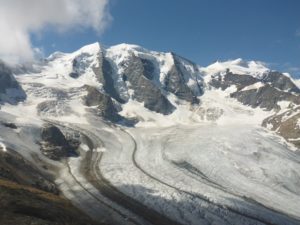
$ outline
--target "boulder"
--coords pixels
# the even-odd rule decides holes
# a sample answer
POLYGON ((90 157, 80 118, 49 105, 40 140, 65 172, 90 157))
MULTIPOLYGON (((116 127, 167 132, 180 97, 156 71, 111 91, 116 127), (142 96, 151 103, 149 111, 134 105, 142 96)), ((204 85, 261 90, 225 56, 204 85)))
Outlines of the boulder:
POLYGON ((65 136, 58 127, 48 124, 42 128, 41 133, 41 140, 42 140, 40 144, 42 153, 49 158, 53 160, 59 160, 63 158, 77 155, 76 150, 79 145, 81 143, 77 143, 79 144, 75 146, 73 140, 67 140, 65 136))

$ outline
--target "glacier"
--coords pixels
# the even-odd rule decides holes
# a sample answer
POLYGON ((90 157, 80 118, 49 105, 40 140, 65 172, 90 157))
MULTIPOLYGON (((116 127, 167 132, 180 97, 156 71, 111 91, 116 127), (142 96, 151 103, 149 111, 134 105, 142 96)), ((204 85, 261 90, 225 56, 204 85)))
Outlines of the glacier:
MULTIPOLYGON (((263 119, 286 110, 290 102, 279 101, 277 111, 242 104, 230 95, 239 89, 237 84, 222 90, 209 85, 213 76, 225 74, 228 69, 234 74, 251 76, 261 81, 267 73, 272 71, 261 62, 255 61, 246 62, 241 59, 224 62, 217 62, 207 67, 203 67, 173 53, 162 53, 148 50, 136 45, 121 44, 107 48, 97 43, 84 47, 72 53, 54 53, 42 62, 33 65, 14 75, 27 96, 25 100, 13 105, 6 102, 1 105, 0 116, 1 120, 17 124, 18 129, 13 130, 0 125, 0 149, 7 151, 16 151, 43 171, 45 165, 55 177, 55 182, 64 195, 76 206, 98 221, 111 221, 115 224, 221 224, 252 225, 256 224, 289 225, 300 224, 300 156, 297 148, 275 132, 261 126, 263 119), (39 149, 40 136, 39 130, 46 122, 58 127, 64 132, 79 132, 81 139, 81 144, 78 150, 81 156, 66 158, 60 161, 53 161, 44 156, 39 149), (98 107, 84 105, 83 98, 88 94, 85 85, 91 86, 101 93, 110 97, 118 114, 123 118, 136 121, 133 126, 121 121, 116 123, 108 121, 97 114, 98 107), (174 111, 164 114, 146 107, 149 93, 157 93, 156 97, 172 105, 174 111), (136 77, 125 80, 124 76, 131 62, 145 76, 135 84, 136 77), (151 89, 145 86, 140 89, 139 85, 151 84, 151 89)), ((262 81, 244 86, 241 91, 257 91, 266 86, 262 81)))

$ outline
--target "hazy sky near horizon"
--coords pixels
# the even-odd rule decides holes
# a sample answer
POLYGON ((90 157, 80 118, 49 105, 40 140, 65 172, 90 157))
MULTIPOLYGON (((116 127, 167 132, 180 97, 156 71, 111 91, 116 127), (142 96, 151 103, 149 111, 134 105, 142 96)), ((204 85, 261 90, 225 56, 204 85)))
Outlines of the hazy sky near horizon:
MULTIPOLYGON (((55 51, 71 52, 84 45, 98 41, 102 44, 108 46, 121 43, 128 43, 140 45, 151 50, 164 51, 173 51, 201 65, 205 66, 216 60, 225 60, 239 58, 250 60, 259 60, 270 64, 271 68, 289 72, 300 76, 300 0, 294 0, 177 0, 65 0, 54 0, 52 5, 48 0, 26 0, 28 8, 23 18, 4 17, 5 23, 14 28, 13 32, 24 35, 25 39, 21 39, 31 50, 23 54, 36 54, 36 51, 42 51, 46 56, 55 51), (40 19, 43 21, 37 24, 32 22, 40 19), (32 14, 31 6, 36 9, 32 14), (19 20, 25 20, 22 24, 19 20)), ((14 13, 22 0, 0 0, 0 13, 14 13), (8 5, 7 2, 12 2, 16 5, 8 5)), ((6 24, 0 23, 0 32, 12 30, 1 28, 6 24)), ((0 47, 8 45, 0 42, 0 47)), ((15 48, 15 52, 21 51, 15 48)))

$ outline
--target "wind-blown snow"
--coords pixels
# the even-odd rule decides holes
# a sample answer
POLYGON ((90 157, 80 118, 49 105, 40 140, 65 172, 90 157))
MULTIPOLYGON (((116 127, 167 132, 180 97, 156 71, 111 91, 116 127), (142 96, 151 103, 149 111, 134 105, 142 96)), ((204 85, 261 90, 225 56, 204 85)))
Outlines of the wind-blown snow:
POLYGON ((203 67, 202 66, 201 71, 208 75, 213 75, 224 72, 228 69, 233 73, 235 74, 246 75, 250 75, 258 78, 262 78, 262 76, 267 72, 271 70, 267 68, 263 62, 255 61, 245 61, 239 58, 239 59, 229 61, 221 62, 218 61, 212 64, 207 67, 203 67))

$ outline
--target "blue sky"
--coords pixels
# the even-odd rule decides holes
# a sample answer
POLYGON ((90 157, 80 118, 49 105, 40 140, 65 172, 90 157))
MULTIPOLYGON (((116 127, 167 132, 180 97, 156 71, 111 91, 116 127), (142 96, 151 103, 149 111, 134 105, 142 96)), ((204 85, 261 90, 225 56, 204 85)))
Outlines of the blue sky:
POLYGON ((58 33, 50 29, 46 29, 38 35, 32 35, 33 46, 42 47, 46 55, 58 50, 68 52, 74 51, 84 45, 98 41, 107 46, 122 43, 137 44, 152 50, 163 51, 173 51, 203 66, 207 65, 216 60, 223 60, 241 58, 248 60, 259 60, 269 63, 271 68, 290 72, 300 77, 300 0, 193 0, 111 0, 109 8, 113 20, 101 35, 92 29, 73 30, 66 33, 58 33))

